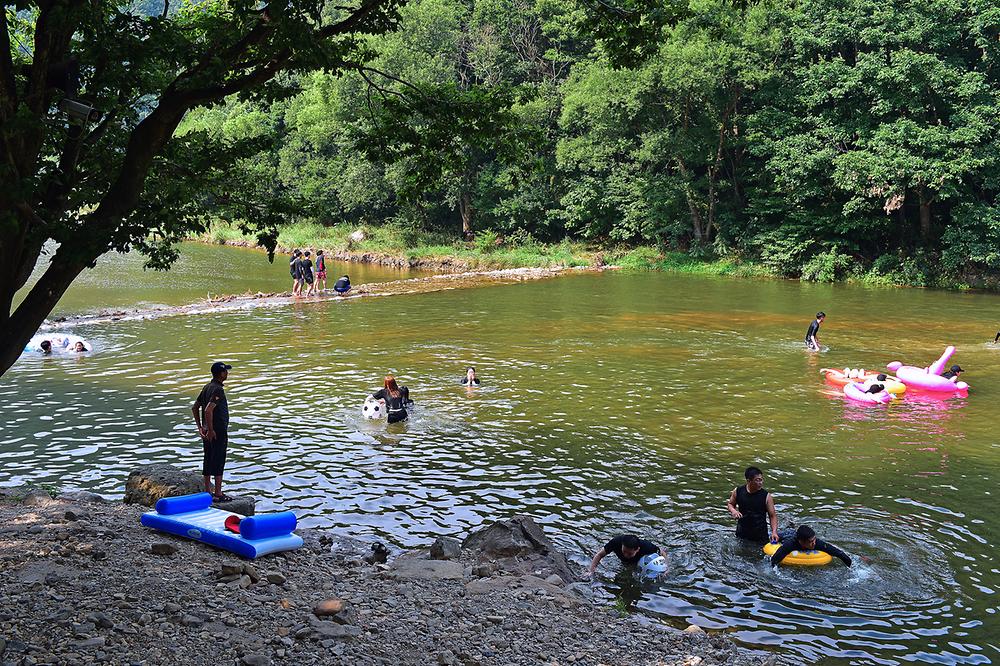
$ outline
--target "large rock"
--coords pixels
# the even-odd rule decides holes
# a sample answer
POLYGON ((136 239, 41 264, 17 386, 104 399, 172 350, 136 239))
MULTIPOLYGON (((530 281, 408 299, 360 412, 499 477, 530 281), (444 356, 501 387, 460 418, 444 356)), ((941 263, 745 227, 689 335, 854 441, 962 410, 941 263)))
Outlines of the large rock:
POLYGON ((460 541, 454 538, 444 536, 437 538, 430 548, 430 556, 432 559, 445 560, 455 560, 460 559, 462 551, 460 541))
MULTIPOLYGON (((145 465, 132 471, 127 477, 124 502, 152 507, 161 498, 204 492, 203 476, 197 472, 184 470, 169 464, 161 463, 145 465)), ((255 498, 248 496, 233 496, 230 502, 214 502, 212 506, 245 516, 255 515, 255 498)))
POLYGON ((462 544, 462 548, 472 552, 479 562, 495 561, 506 571, 523 575, 534 575, 542 578, 554 574, 568 582, 574 581, 576 577, 570 568, 565 556, 559 552, 537 524, 528 516, 519 515, 506 520, 497 522, 470 535, 462 544))
POLYGON ((196 472, 183 470, 168 464, 156 463, 143 466, 132 471, 127 478, 124 499, 125 503, 138 504, 151 507, 161 498, 198 493, 204 490, 202 476, 196 472))
POLYGON ((213 502, 213 506, 222 510, 227 511, 245 516, 250 516, 255 515, 255 497, 247 496, 230 495, 232 501, 226 502, 213 502))

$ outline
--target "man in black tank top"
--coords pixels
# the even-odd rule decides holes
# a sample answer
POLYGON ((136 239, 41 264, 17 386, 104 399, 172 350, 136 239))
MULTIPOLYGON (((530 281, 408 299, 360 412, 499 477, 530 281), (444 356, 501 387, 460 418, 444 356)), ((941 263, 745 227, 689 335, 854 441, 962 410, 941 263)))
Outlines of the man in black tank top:
POLYGON ((777 528, 777 516, 772 496, 763 487, 763 474, 759 468, 752 466, 744 470, 747 483, 734 489, 727 503, 727 508, 732 516, 738 521, 736 533, 738 537, 761 543, 770 541, 777 542, 779 538, 777 528))

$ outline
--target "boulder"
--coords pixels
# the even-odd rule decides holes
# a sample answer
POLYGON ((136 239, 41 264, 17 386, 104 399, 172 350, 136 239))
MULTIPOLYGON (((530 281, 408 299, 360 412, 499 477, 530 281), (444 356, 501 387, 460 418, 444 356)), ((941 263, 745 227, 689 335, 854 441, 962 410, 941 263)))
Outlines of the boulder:
POLYGON ((432 559, 445 560, 456 560, 460 558, 462 553, 461 541, 454 538, 448 537, 438 537, 430 548, 430 556, 432 559))
MULTIPOLYGON (((124 499, 125 503, 136 504, 152 507, 161 498, 199 493, 204 491, 203 477, 198 472, 185 470, 166 463, 155 463, 142 466, 132 471, 127 478, 124 499)), ((212 505, 223 510, 246 516, 255 515, 255 498, 247 496, 232 496, 232 501, 221 503, 215 501, 212 505)))
POLYGON ((245 516, 250 516, 255 515, 255 498, 250 496, 245 496, 229 495, 233 499, 228 502, 213 502, 213 506, 222 510, 245 516))
POLYGON ((196 472, 179 469, 172 465, 161 463, 153 463, 134 470, 129 474, 126 482, 124 502, 152 507, 160 498, 198 493, 204 490, 202 476, 196 472))
POLYGON ((58 495, 57 499, 64 501, 83 503, 105 503, 106 501, 104 497, 96 493, 82 490, 64 492, 58 495))
POLYGON ((496 561, 504 570, 523 575, 529 574, 544 577, 556 574, 566 582, 574 581, 575 577, 564 555, 558 551, 539 526, 529 516, 517 515, 476 531, 464 540, 462 548, 473 553, 479 562, 496 561))

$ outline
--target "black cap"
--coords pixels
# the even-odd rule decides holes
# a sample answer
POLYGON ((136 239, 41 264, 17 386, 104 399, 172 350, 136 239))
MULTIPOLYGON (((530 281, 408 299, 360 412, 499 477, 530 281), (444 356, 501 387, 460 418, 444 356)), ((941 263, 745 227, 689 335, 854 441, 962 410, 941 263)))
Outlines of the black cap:
POLYGON ((958 364, 951 366, 951 371, 954 372, 964 372, 964 371, 958 364))
POLYGON ((216 362, 211 365, 211 373, 214 375, 221 373, 224 370, 228 370, 232 368, 232 366, 219 361, 216 362))

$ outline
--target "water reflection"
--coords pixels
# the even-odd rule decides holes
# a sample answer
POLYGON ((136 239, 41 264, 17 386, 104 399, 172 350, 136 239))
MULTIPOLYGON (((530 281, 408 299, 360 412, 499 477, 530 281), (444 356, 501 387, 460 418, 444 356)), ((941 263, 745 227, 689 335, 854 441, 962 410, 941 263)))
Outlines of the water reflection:
POLYGON ((227 383, 232 413, 228 472, 233 489, 261 496, 260 509, 292 508, 306 525, 322 525, 415 547, 440 534, 460 535, 497 516, 523 511, 536 517, 582 568, 599 546, 616 533, 635 532, 667 547, 671 569, 664 584, 635 589, 605 566, 602 595, 674 623, 724 629, 746 643, 780 646, 793 663, 986 663, 997 658, 991 623, 999 579, 992 536, 1000 526, 992 496, 998 465, 991 382, 978 379, 969 399, 928 402, 908 399, 885 408, 853 408, 840 394, 828 395, 817 369, 828 364, 879 366, 895 354, 828 322, 823 340, 835 347, 820 357, 803 353, 799 335, 818 295, 834 301, 826 311, 886 310, 920 317, 928 338, 947 336, 958 345, 963 363, 983 378, 1000 375, 1000 354, 962 343, 961 326, 971 338, 985 304, 971 298, 968 312, 951 302, 940 322, 926 319, 937 303, 926 293, 813 288, 790 283, 747 283, 638 275, 601 275, 506 287, 384 298, 91 327, 86 333, 102 351, 82 359, 25 358, 0 382, 2 483, 47 482, 119 496, 127 472, 141 462, 160 461, 198 466, 200 448, 188 410, 211 362, 221 357, 235 366, 227 383), (855 567, 771 571, 758 549, 737 542, 724 502, 749 463, 763 467, 782 522, 806 523, 856 558, 855 567), (409 421, 389 427, 360 418, 360 405, 390 371, 410 388, 417 405, 409 421), (457 383, 467 365, 475 365, 484 383, 471 392, 457 383))

